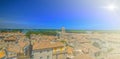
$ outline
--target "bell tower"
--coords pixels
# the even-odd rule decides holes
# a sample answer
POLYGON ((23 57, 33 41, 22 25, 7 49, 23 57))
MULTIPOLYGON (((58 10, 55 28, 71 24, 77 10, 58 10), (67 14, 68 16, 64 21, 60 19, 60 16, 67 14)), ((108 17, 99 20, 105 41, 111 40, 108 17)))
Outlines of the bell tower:
POLYGON ((65 32, 65 28, 63 26, 62 29, 61 33, 64 34, 65 32))

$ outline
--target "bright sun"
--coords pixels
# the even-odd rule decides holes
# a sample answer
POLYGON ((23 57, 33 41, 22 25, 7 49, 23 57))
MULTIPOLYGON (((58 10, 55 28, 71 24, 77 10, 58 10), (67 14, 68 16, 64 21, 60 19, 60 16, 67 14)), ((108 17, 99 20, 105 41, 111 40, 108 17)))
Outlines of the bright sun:
POLYGON ((105 8, 111 11, 114 11, 118 9, 118 7, 116 5, 112 4, 109 5, 105 7, 105 8))

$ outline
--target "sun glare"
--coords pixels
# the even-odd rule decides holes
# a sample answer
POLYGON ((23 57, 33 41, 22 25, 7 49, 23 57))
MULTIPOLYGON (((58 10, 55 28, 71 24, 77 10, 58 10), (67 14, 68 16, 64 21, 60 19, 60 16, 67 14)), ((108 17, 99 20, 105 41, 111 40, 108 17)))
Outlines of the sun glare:
POLYGON ((111 4, 105 7, 105 8, 111 11, 116 11, 118 8, 119 7, 113 4, 111 4))

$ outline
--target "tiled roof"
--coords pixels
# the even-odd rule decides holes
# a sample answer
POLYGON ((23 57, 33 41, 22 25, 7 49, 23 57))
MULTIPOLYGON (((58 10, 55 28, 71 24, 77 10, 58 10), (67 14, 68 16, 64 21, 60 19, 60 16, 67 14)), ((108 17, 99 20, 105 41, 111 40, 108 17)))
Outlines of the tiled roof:
POLYGON ((8 51, 18 53, 22 53, 23 52, 23 48, 28 44, 30 44, 28 42, 18 41, 18 43, 16 44, 9 44, 7 48, 8 51))
POLYGON ((18 53, 22 52, 20 49, 20 47, 15 45, 10 45, 7 47, 7 51, 12 52, 18 53))
POLYGON ((3 40, 14 40, 18 39, 14 36, 9 36, 11 37, 7 37, 3 40))
POLYGON ((88 43, 84 43, 86 44, 81 44, 82 48, 83 46, 83 51, 85 48, 86 52, 87 50, 91 50, 91 52, 94 52, 92 53, 100 51, 100 49, 96 47, 95 48, 92 44, 88 43))
POLYGON ((26 47, 25 46, 29 44, 29 42, 27 41, 18 41, 18 45, 22 48, 26 47))
POLYGON ((59 47, 63 47, 64 45, 64 44, 60 42, 56 42, 44 41, 38 41, 40 42, 35 42, 33 45, 33 50, 40 49, 52 48, 59 47))
POLYGON ((73 54, 73 48, 68 46, 67 46, 66 50, 68 54, 73 54))

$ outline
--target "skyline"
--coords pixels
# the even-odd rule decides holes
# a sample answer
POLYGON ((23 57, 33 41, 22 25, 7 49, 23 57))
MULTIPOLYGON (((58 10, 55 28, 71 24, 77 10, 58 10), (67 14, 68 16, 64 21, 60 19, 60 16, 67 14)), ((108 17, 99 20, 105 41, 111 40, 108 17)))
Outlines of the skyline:
POLYGON ((119 10, 113 12, 101 7, 104 7, 112 3, 116 4, 119 8, 120 5, 119 4, 120 1, 116 0, 105 0, 107 1, 101 0, 97 0, 99 1, 93 0, 83 0, 85 1, 79 0, 59 0, 39 0, 11 0, 13 1, 5 0, 1 0, 0 5, 0 28, 15 29, 49 29, 58 29, 62 27, 65 27, 67 29, 76 29, 93 30, 110 30, 114 29, 116 30, 120 30, 120 17, 119 10))

